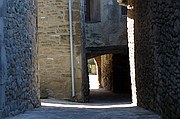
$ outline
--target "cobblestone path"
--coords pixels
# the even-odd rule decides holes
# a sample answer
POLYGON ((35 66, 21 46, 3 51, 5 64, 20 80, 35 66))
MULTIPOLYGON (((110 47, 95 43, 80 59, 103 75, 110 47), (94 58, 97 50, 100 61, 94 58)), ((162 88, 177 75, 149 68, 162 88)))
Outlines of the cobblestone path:
POLYGON ((132 104, 122 103, 124 102, 119 103, 115 102, 117 103, 98 103, 79 103, 62 101, 58 101, 54 99, 51 99, 47 100, 42 100, 42 107, 40 108, 35 109, 32 111, 28 111, 23 114, 18 115, 18 116, 6 118, 9 119, 159 119, 161 118, 157 115, 153 113, 139 107, 133 106, 132 104))

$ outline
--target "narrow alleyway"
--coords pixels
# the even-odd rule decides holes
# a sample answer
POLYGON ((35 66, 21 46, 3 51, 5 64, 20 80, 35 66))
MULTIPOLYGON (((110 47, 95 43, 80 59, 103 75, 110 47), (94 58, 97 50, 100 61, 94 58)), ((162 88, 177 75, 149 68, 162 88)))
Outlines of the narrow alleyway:
POLYGON ((63 100, 49 99, 42 100, 42 107, 40 108, 34 109, 33 111, 29 111, 14 117, 6 118, 9 119, 159 119, 161 118, 157 115, 153 113, 139 107, 134 106, 129 102, 131 101, 124 98, 118 96, 120 95, 112 94, 112 93, 101 90, 92 90, 91 93, 91 99, 89 103, 84 103, 68 102, 63 100))
POLYGON ((9 119, 159 119, 161 118, 157 115, 142 108, 135 106, 131 103, 131 96, 127 94, 115 93, 106 90, 98 87, 99 85, 98 80, 98 76, 96 75, 89 75, 90 81, 90 99, 89 103, 83 103, 71 102, 63 100, 58 100, 53 98, 47 99, 43 99, 41 103, 42 107, 35 109, 31 111, 28 111, 23 114, 22 114, 12 117, 6 118, 9 119))

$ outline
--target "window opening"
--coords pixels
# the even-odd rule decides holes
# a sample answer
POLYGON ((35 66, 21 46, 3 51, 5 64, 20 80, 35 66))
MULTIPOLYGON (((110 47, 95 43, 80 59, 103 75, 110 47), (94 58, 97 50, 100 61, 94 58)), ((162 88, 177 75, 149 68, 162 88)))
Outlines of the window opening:
POLYGON ((100 12, 100 0, 86 0, 85 3, 85 21, 88 22, 100 22, 101 20, 100 15, 101 17, 100 12))

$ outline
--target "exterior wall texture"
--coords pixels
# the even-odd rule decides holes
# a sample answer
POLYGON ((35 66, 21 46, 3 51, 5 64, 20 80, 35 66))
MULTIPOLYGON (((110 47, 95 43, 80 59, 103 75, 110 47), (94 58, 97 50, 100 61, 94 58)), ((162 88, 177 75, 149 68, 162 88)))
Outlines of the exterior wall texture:
MULTIPOLYGON (((137 97, 138 105, 143 107, 154 111, 160 114, 165 118, 176 119, 180 118, 180 73, 180 63, 179 65, 180 57, 180 12, 180 4, 179 0, 146 0, 148 1, 140 0, 135 0, 134 5, 134 16, 129 11, 129 17, 135 20, 135 37, 134 41, 135 45, 135 66, 136 64, 135 72, 137 87, 137 97)), ((134 1, 130 0, 129 4, 134 1)))
MULTIPOLYGON (((106 89, 111 90, 112 88, 112 79, 111 75, 112 59, 112 55, 108 55, 110 54, 117 53, 127 54, 127 24, 127 17, 121 15, 121 8, 117 2, 116 0, 108 1, 110 0, 100 0, 100 7, 101 21, 96 22, 86 21, 85 20, 85 9, 86 7, 83 0, 81 0, 81 22, 82 28, 81 30, 83 38, 82 43, 83 50, 82 53, 84 61, 83 59, 82 61, 84 65, 82 66, 86 68, 86 62, 85 62, 87 58, 91 58, 96 57, 96 61, 99 55, 98 64, 102 66, 98 66, 99 73, 101 73, 99 78, 100 86, 106 89)), ((87 75, 87 71, 86 73, 84 69, 83 74, 83 84, 82 82, 83 92, 84 96, 88 98, 89 92, 89 81, 87 75)))
POLYGON ((102 88, 106 89, 107 90, 111 91, 113 87, 111 86, 113 86, 112 71, 112 56, 114 55, 110 54, 105 54, 107 55, 102 55, 101 58, 101 82, 102 88))
POLYGON ((1 74, 0 85, 0 100, 1 98, 0 105, 0 117, 12 116, 30 109, 40 106, 39 91, 39 87, 38 83, 39 81, 36 74, 37 68, 37 49, 36 45, 37 39, 37 21, 36 23, 37 13, 36 0, 28 0, 24 1, 14 0, 1 0, 0 3, 0 42, 1 48, 0 52, 1 56, 0 67, 1 74))
POLYGON ((121 13, 121 8, 117 2, 116 0, 110 0, 112 1, 106 0, 100 0, 100 7, 101 21, 99 22, 94 23, 92 22, 86 22, 85 28, 86 40, 86 47, 93 47, 112 46, 116 46, 127 45, 127 35, 126 16, 122 16, 121 13))
MULTIPOLYGON (((69 9, 68 4, 69 4, 68 0, 38 0, 38 12, 39 42, 38 58, 39 68, 39 77, 41 81, 41 96, 44 97, 52 97, 62 99, 70 99, 71 97, 71 86, 70 53, 70 43, 69 20, 69 9)), ((82 68, 81 67, 81 47, 80 14, 80 5, 79 0, 73 0, 73 27, 74 47, 74 51, 75 73, 76 96, 76 98, 81 98, 81 82, 82 78, 81 73, 82 68)))
POLYGON ((1 0, 0 3, 0 49, 1 47, 0 54, 0 67, 1 65, 0 70, 0 77, 1 75, 0 82, 0 119, 2 116, 3 110, 5 103, 5 81, 7 77, 7 64, 6 62, 8 61, 4 60, 6 54, 5 53, 4 35, 4 13, 5 11, 3 10, 7 8, 4 7, 5 3, 5 2, 1 0))

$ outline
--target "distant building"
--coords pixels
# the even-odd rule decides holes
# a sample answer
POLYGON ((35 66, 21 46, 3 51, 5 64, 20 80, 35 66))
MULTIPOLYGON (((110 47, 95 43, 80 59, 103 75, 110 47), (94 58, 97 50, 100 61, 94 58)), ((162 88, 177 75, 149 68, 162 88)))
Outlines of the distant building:
MULTIPOLYGON (((82 88, 82 82, 85 81, 88 86, 88 79, 84 80, 83 75, 88 75, 86 72, 84 73, 81 71, 87 68, 86 63, 87 58, 103 55, 104 54, 123 53, 128 56, 127 51, 127 27, 126 20, 125 11, 115 0, 111 1, 107 0, 86 0, 82 3, 74 2, 73 11, 73 20, 72 18, 73 26, 74 54, 74 59, 75 67, 74 65, 75 77, 75 92, 76 98, 84 100, 82 88), (87 57, 83 56, 87 54, 87 57), (83 57, 85 58, 82 60, 83 57)), ((62 2, 48 1, 39 1, 38 4, 38 33, 39 43, 38 58, 39 74, 39 78, 41 82, 40 86, 42 98, 47 97, 52 97, 62 99, 69 99, 72 97, 71 78, 70 50, 69 29, 69 21, 68 2, 60 1, 62 2)), ((88 94, 89 87, 84 86, 87 90, 86 93, 88 94)), ((106 70, 112 70, 111 68, 106 70)))

